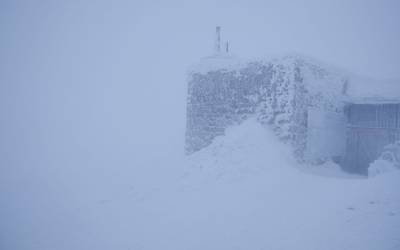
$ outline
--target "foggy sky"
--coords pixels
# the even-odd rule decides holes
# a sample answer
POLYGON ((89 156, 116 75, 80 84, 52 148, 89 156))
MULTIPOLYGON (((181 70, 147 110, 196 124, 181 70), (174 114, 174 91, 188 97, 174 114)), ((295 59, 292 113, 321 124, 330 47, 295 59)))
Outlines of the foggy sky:
POLYGON ((352 71, 358 74, 381 78, 400 78, 400 41, 399 16, 400 4, 396 1, 314 1, 62 1, 0 1, 0 12, 1 38, 0 43, 1 56, 0 93, 2 165, 58 164, 57 162, 81 164, 82 159, 104 161, 105 154, 111 163, 116 159, 139 158, 147 154, 178 155, 182 153, 185 117, 186 71, 188 66, 212 52, 214 28, 217 24, 222 26, 222 39, 230 41, 232 53, 240 57, 258 57, 271 54, 283 54, 289 52, 298 52, 352 71))

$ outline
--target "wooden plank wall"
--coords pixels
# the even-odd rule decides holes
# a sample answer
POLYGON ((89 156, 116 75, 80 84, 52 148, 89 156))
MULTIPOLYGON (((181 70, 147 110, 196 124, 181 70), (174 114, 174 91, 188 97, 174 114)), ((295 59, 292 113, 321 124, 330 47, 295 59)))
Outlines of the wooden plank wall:
POLYGON ((382 152, 385 146, 398 140, 400 140, 400 104, 352 104, 347 109, 348 125, 346 135, 347 133, 346 154, 342 166, 344 170, 355 173, 364 174, 368 173, 369 164, 378 158, 382 152))

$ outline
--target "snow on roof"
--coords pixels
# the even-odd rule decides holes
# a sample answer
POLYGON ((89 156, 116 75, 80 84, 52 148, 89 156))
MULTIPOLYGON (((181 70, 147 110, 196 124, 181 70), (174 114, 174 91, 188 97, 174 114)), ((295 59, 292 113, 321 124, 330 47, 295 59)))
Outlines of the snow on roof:
POLYGON ((350 80, 347 92, 347 94, 353 103, 400 103, 400 80, 381 80, 371 79, 363 77, 354 77, 350 77, 350 80))
POLYGON ((192 66, 189 70, 189 74, 206 74, 209 72, 221 70, 232 71, 237 71, 246 68, 252 63, 257 63, 267 65, 271 65, 275 71, 286 74, 289 77, 294 75, 297 68, 300 69, 304 84, 310 93, 316 94, 320 93, 329 99, 336 100, 342 95, 343 86, 345 81, 343 74, 337 73, 340 72, 329 67, 322 65, 314 60, 297 54, 292 54, 284 56, 268 58, 248 59, 240 59, 229 54, 219 54, 201 59, 198 63, 192 66))
POLYGON ((220 70, 226 70, 233 71, 244 67, 244 66, 247 62, 236 57, 230 54, 222 53, 202 58, 199 62, 189 67, 189 73, 194 73, 205 74, 209 72, 220 70))
POLYGON ((189 74, 205 74, 209 72, 221 70, 232 71, 236 71, 246 67, 250 62, 270 63, 277 65, 281 65, 288 69, 293 69, 294 65, 302 67, 302 72, 306 86, 311 92, 321 92, 325 94, 341 94, 344 88, 343 83, 347 82, 346 98, 348 102, 361 103, 400 103, 400 80, 393 80, 389 81, 369 79, 369 78, 357 76, 347 71, 306 56, 300 54, 294 53, 284 56, 277 56, 273 58, 252 59, 241 59, 231 54, 223 53, 203 58, 196 64, 192 65, 189 69, 189 74))

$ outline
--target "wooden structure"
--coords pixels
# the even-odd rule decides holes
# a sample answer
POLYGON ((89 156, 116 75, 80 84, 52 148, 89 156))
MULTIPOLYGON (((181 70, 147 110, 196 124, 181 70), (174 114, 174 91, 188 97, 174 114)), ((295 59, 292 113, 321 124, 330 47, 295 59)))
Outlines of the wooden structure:
POLYGON ((342 166, 344 170, 355 173, 363 174, 367 175, 369 164, 378 158, 382 152, 385 146, 396 141, 400 140, 400 102, 398 103, 379 103, 349 104, 345 109, 347 120, 346 152, 342 166))

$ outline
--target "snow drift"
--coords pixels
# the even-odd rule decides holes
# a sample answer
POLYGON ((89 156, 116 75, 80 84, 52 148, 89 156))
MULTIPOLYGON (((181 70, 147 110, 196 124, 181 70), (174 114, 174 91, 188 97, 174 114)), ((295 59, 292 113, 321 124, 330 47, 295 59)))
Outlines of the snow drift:
POLYGON ((224 135, 215 138, 212 144, 196 153, 188 159, 191 165, 209 173, 221 175, 234 175, 239 176, 245 174, 258 173, 268 171, 274 171, 278 169, 281 171, 287 171, 288 167, 293 165, 296 161, 289 146, 280 141, 269 127, 262 126, 255 118, 250 118, 238 126, 232 126, 227 128, 224 135))
MULTIPOLYGON (((210 146, 190 156, 188 162, 192 168, 181 180, 179 191, 175 193, 177 201, 181 206, 176 220, 189 220, 183 223, 185 230, 179 246, 183 249, 328 249, 395 249, 399 244, 397 232, 400 221, 400 192, 397 187, 400 179, 400 171, 370 179, 355 177, 340 171, 337 165, 331 162, 318 169, 317 175, 311 173, 313 168, 298 165, 288 146, 277 139, 271 128, 262 126, 254 119, 250 119, 239 126, 229 127, 224 136, 217 137, 210 146)), ((175 244, 167 240, 165 244, 175 244)))

